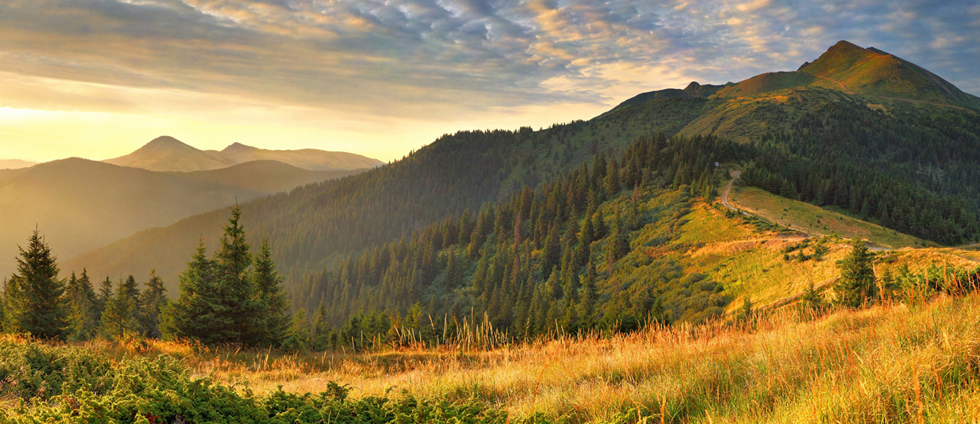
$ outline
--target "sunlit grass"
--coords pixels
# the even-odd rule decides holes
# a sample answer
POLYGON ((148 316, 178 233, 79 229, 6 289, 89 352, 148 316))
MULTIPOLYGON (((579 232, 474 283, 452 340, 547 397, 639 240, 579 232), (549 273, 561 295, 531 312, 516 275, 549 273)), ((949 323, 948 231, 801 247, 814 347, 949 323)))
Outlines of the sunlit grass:
POLYGON ((321 391, 329 380, 352 386, 355 398, 404 390, 415 395, 463 400, 475 397, 507 410, 514 419, 541 414, 547 419, 574 422, 637 422, 637 413, 654 422, 726 423, 761 422, 977 422, 980 410, 980 296, 973 294, 959 298, 942 297, 922 305, 893 304, 857 311, 838 311, 817 319, 803 319, 794 310, 762 317, 741 327, 719 322, 696 326, 655 327, 636 333, 609 337, 585 336, 502 346, 492 350, 466 349, 451 344, 432 349, 404 348, 362 353, 329 352, 283 353, 273 351, 205 350, 183 343, 151 342, 135 348, 131 342, 89 342, 80 346, 121 356, 169 354, 179 357, 192 373, 265 394, 278 388, 297 393, 321 391))
POLYGON ((849 238, 861 238, 886 247, 899 248, 927 244, 925 241, 905 234, 806 203, 784 198, 754 187, 742 187, 732 193, 732 199, 739 207, 778 225, 812 235, 836 235, 849 238))

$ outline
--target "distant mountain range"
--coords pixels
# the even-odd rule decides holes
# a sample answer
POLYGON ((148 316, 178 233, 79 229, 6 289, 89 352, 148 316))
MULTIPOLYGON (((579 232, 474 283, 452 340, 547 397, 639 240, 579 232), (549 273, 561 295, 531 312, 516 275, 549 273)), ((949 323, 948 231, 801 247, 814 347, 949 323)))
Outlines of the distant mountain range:
POLYGON ((169 137, 160 137, 132 154, 114 161, 137 166, 130 167, 76 158, 59 160, 16 169, 0 170, 0 275, 7 276, 12 272, 18 245, 23 245, 36 226, 46 238, 58 257, 67 258, 106 244, 145 229, 171 224, 183 218, 309 184, 355 174, 378 165, 379 161, 356 155, 313 150, 293 151, 269 151, 236 144, 229 147, 222 156, 195 149, 169 137), (139 165, 160 169, 171 169, 183 171, 162 172, 139 169, 139 165), (304 169, 284 161, 330 170, 304 169), (343 167, 363 165, 361 169, 347 169, 343 167), (224 158, 221 164, 210 156, 224 158), (123 158, 134 159, 128 163, 123 158))
POLYGON ((32 166, 36 164, 35 162, 26 161, 17 159, 0 159, 0 170, 11 169, 17 169, 26 168, 32 166))
POLYGON ((271 160, 281 162, 298 168, 315 171, 329 171, 367 169, 382 165, 381 161, 363 156, 344 152, 331 152, 313 149, 291 150, 266 150, 235 143, 220 151, 197 149, 169 136, 160 136, 131 154, 103 161, 111 164, 162 172, 189 172, 219 169, 243 163, 260 160, 271 160))

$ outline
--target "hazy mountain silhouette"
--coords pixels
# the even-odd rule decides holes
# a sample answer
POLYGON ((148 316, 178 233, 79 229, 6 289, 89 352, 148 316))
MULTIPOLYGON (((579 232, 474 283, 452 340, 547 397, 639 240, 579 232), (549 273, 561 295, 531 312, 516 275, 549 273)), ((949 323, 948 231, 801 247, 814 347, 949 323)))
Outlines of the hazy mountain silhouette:
POLYGON ((103 161, 116 165, 163 172, 189 172, 219 169, 243 163, 261 160, 273 160, 307 170, 321 171, 352 170, 370 168, 384 164, 378 160, 346 152, 330 152, 313 149, 291 150, 266 150, 235 143, 220 151, 197 149, 169 136, 162 136, 153 140, 131 154, 103 161))

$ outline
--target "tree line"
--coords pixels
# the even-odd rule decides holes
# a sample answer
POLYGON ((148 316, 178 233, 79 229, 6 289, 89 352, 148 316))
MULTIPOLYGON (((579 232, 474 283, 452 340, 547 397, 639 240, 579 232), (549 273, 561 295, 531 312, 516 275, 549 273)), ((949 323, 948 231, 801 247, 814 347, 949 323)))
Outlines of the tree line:
POLYGON ((174 300, 169 299, 162 279, 152 271, 142 291, 134 277, 130 276, 115 286, 108 276, 96 291, 85 269, 78 277, 74 272, 66 279, 59 279, 60 270, 50 248, 37 230, 30 236, 26 248, 19 248, 17 272, 5 281, 2 305, 2 328, 8 332, 25 333, 46 339, 83 340, 99 337, 111 338, 138 337, 193 340, 208 345, 231 344, 242 346, 280 346, 289 335, 289 306, 267 241, 263 242, 257 254, 253 255, 240 220, 242 211, 235 206, 225 228, 220 247, 210 259, 202 242, 180 277, 179 296, 174 300))

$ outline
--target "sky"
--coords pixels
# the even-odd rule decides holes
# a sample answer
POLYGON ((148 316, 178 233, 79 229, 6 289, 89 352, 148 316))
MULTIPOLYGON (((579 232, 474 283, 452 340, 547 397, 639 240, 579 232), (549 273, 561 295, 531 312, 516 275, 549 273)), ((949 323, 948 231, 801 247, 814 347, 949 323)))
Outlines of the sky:
POLYGON ((460 130, 535 127, 591 118, 642 91, 685 87, 689 82, 718 83, 742 80, 767 71, 794 70, 843 38, 863 47, 874 46, 923 66, 970 93, 980 95, 980 1, 833 0, 829 1, 723 0, 1 0, 0 5, 0 159, 52 160, 72 156, 101 160, 127 154, 160 135, 170 135, 201 149, 220 149, 235 142, 271 149, 315 148, 358 153, 386 161, 395 160, 445 134, 460 130))

